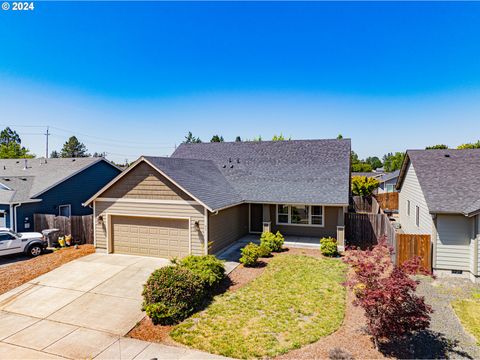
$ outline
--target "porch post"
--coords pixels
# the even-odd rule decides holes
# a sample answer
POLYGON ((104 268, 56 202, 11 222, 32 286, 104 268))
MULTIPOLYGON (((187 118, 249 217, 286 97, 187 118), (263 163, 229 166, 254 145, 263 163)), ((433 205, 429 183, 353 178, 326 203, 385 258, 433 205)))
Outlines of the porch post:
POLYGON ((265 232, 270 232, 271 230, 271 224, 270 205, 268 204, 263 204, 263 214, 262 231, 265 232))

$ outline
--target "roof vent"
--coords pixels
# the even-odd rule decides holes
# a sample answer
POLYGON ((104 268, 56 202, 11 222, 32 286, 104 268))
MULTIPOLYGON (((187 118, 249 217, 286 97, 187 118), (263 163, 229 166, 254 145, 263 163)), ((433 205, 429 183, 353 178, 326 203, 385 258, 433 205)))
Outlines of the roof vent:
POLYGON ((450 158, 450 154, 444 154, 444 157, 449 158, 450 158))
POLYGON ((229 158, 229 163, 233 162, 232 161, 232 158, 229 158))
POLYGON ((238 157, 237 159, 237 164, 239 164, 240 163, 240 159, 238 157))
POLYGON ((225 168, 226 168, 226 167, 225 163, 222 167, 225 168))
POLYGON ((6 170, 6 166, 4 164, 3 169, 6 170))
POLYGON ((27 181, 27 178, 21 178, 22 181, 27 181))
POLYGON ((26 159, 24 159, 24 166, 23 170, 27 170, 28 166, 28 160, 26 159))
POLYGON ((74 159, 73 157, 72 162, 76 161, 75 157, 74 159))
POLYGON ((233 168, 235 166, 232 164, 231 163, 230 168, 233 168))
POLYGON ((6 181, 10 181, 10 179, 9 178, 5 178, 2 180, 6 181))
POLYGON ((21 162, 17 160, 16 163, 17 164, 19 164, 21 162))

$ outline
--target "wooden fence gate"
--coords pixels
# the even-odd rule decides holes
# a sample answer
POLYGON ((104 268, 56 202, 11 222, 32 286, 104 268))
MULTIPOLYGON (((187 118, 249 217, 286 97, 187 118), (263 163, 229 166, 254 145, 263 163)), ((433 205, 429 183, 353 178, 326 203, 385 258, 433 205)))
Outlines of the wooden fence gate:
POLYGON ((426 270, 431 271, 432 269, 432 252, 431 239, 430 235, 424 234, 397 234, 397 264, 402 264, 403 262, 418 256, 421 258, 421 264, 426 270))
POLYGON ((345 213, 345 237, 347 241, 347 246, 354 246, 363 249, 369 248, 377 244, 379 239, 383 236, 386 236, 388 244, 395 248, 395 231, 388 218, 385 214, 350 213, 345 213))
POLYGON ((77 216, 66 217, 47 214, 34 214, 34 228, 36 232, 41 232, 42 230, 55 228, 60 230, 57 236, 63 236, 71 234, 74 243, 83 244, 93 244, 94 239, 93 228, 93 215, 77 216))

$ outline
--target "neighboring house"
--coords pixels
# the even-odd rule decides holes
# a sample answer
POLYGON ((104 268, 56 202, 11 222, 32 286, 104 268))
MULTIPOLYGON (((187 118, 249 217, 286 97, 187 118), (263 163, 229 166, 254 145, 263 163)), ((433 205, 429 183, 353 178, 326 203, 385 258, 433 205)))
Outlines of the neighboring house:
POLYGON ((401 170, 397 170, 392 172, 386 173, 381 173, 379 177, 377 177, 377 181, 378 180, 380 184, 377 190, 377 193, 385 193, 396 192, 396 184, 401 170))
POLYGON ((427 234, 431 235, 433 250, 432 265, 436 273, 462 274, 478 281, 480 273, 479 253, 480 221, 480 149, 471 149, 467 150, 411 150, 407 152, 396 187, 400 191, 399 198, 399 209, 400 221, 403 231, 407 233, 427 234))
POLYGON ((92 213, 92 208, 84 208, 81 204, 121 172, 118 168, 103 158, 57 158, 53 159, 37 158, 35 159, 0 159, 0 227, 9 227, 16 231, 34 231, 33 214, 38 213, 60 215, 66 216, 75 215, 86 215, 92 213))
POLYGON ((373 172, 356 172, 352 173, 352 177, 357 176, 365 176, 369 178, 373 178, 379 181, 379 186, 376 190, 376 193, 383 193, 396 192, 396 185, 400 171, 401 170, 397 170, 393 172, 378 172, 378 170, 373 172))
POLYGON ((249 233, 260 233, 265 230, 278 231, 287 236, 302 236, 320 238, 324 236, 338 237, 343 246, 344 214, 348 208, 350 188, 350 140, 306 140, 302 141, 278 141, 184 144, 180 145, 170 158, 143 156, 109 184, 87 201, 86 205, 93 204, 95 216, 95 246, 108 252, 165 257, 182 256, 193 254, 215 253, 249 233))

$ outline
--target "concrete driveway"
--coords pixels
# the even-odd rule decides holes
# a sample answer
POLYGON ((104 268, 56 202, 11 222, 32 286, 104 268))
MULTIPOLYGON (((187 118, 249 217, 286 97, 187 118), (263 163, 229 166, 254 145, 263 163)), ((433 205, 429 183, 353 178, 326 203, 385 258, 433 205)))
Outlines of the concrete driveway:
POLYGON ((169 260, 163 259, 121 255, 95 253, 68 263, 0 296, 0 359, 48 359, 59 358, 82 359, 92 358, 111 359, 150 359, 155 357, 159 359, 209 358, 214 356, 186 349, 161 345, 122 337, 145 316, 141 310, 142 286, 153 270, 169 264, 169 260))

